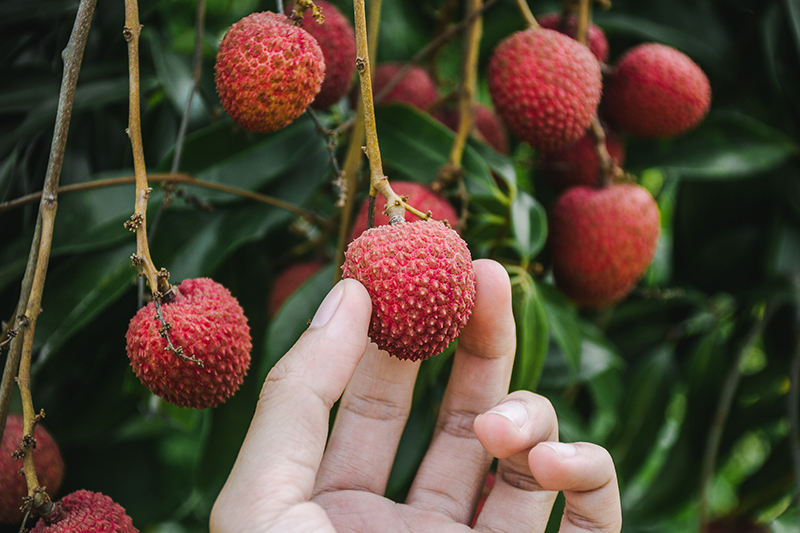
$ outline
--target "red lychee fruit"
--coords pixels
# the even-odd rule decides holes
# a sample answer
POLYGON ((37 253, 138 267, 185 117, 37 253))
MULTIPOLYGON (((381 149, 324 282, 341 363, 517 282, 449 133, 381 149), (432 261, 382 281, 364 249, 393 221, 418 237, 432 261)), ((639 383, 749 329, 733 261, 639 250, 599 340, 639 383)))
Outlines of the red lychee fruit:
MULTIPOLYGON (((0 445, 0 523, 19 524, 24 516, 20 509, 24 498, 28 493, 25 477, 19 474, 23 461, 13 459, 12 455, 20 446, 23 435, 23 415, 9 413, 0 445)), ((40 422, 36 427, 34 433, 36 444, 33 454, 34 462, 40 486, 44 486, 51 497, 58 493, 64 474, 64 463, 57 444, 51 435, 40 422)))
POLYGON ((178 286, 174 299, 161 305, 164 320, 169 326, 166 332, 174 348, 183 350, 183 358, 168 348, 167 339, 161 336, 162 325, 153 302, 139 310, 130 322, 127 334, 127 351, 133 370, 142 383, 156 395, 177 406, 201 409, 215 406, 227 400, 240 386, 249 367, 252 344, 247 318, 238 302, 224 286, 208 278, 186 279, 178 286))
MULTIPOLYGON (((504 155, 508 155, 509 151, 509 142, 506 130, 500 119, 492 109, 482 104, 478 103, 475 109, 475 116, 472 134, 479 140, 486 143, 497 152, 504 155)), ((451 108, 438 110, 435 114, 436 118, 452 130, 457 131, 460 120, 460 113, 454 109, 451 108)))
MULTIPOLYGON (((595 136, 588 131, 581 139, 569 146, 553 152, 542 152, 540 159, 543 178, 557 191, 561 191, 567 188, 582 185, 595 187, 600 185, 600 160, 597 153, 595 136)), ((619 166, 623 165, 625 157, 625 145, 622 136, 612 130, 606 129, 606 148, 611 158, 619 166)))
POLYGON ((442 352, 457 335, 466 323, 472 311, 475 295, 475 273, 468 247, 457 233, 440 222, 428 220, 375 227, 366 231, 348 246, 343 267, 343 278, 353 278, 362 283, 370 294, 373 306, 369 334, 378 347, 403 360, 423 360, 442 352))
POLYGON ((285 301, 304 283, 321 269, 326 264, 320 261, 306 261, 291 265, 278 274, 274 280, 268 303, 268 314, 270 318, 274 318, 285 301))
POLYGON ((386 94, 381 97, 382 90, 400 71, 405 65, 401 63, 391 63, 379 64, 372 74, 373 96, 377 104, 395 102, 405 103, 424 110, 438 100, 438 94, 435 84, 427 71, 420 67, 414 65, 386 94))
POLYGON ((48 525, 42 518, 30 532, 32 533, 138 533, 138 529, 133 526, 132 520, 127 514, 124 508, 105 495, 85 490, 79 490, 61 498, 61 505, 63 510, 60 518, 48 525))
POLYGON ((606 117, 617 127, 634 135, 647 138, 660 138, 673 137, 686 132, 698 125, 708 113, 711 101, 711 89, 708 79, 702 69, 686 55, 671 47, 657 43, 646 43, 630 49, 617 62, 607 80, 603 98, 603 107, 606 117))
POLYGON ((305 30, 294 25, 286 15, 268 12, 250 14, 231 26, 221 41, 217 55, 215 69, 216 87, 223 107, 230 117, 243 128, 253 132, 266 133, 283 128, 300 116, 320 91, 325 73, 325 63, 322 51, 316 40, 305 30))
MULTIPOLYGON (((428 187, 422 183, 403 181, 392 181, 391 186, 395 193, 402 197, 407 197, 409 204, 424 213, 430 212, 435 220, 446 221, 452 226, 458 225, 458 215, 453 207, 446 198, 434 192, 428 187)), ((365 199, 357 214, 350 233, 350 241, 354 240, 367 229, 368 203, 365 199)), ((380 203, 383 198, 379 196, 376 204, 374 226, 380 226, 389 224, 389 218, 385 213, 380 203)), ((407 211, 404 216, 407 221, 417 220, 417 216, 407 211)))
POLYGON ((611 184, 599 189, 581 186, 568 189, 556 200, 551 213, 549 242, 552 248, 553 272, 556 284, 572 301, 581 306, 595 308, 605 307, 620 301, 632 291, 651 263, 655 253, 660 233, 660 217, 657 205, 650 192, 637 184, 611 184))
MULTIPOLYGON (((576 40, 577 32, 577 18, 573 15, 564 19, 560 13, 548 13, 537 17, 537 22, 543 27, 549 29, 558 31, 576 40)), ((599 62, 605 63, 608 59, 609 47, 604 31, 594 23, 590 22, 587 31, 587 43, 590 50, 599 62)))
MULTIPOLYGON (((339 101, 348 91, 354 78, 356 59, 356 45, 353 25, 345 15, 335 6, 323 0, 318 0, 314 3, 321 8, 324 19, 322 23, 318 23, 312 16, 312 10, 306 10, 303 20, 303 28, 316 39, 323 53, 325 64, 325 74, 321 89, 310 105, 315 109, 325 109, 339 101)), ((287 15, 292 12, 292 4, 286 6, 287 15)))
POLYGON ((487 74, 489 90, 496 111, 513 134, 537 149, 553 151, 577 141, 584 133, 596 112, 602 90, 602 78, 599 63, 588 48, 558 31, 538 27, 514 33, 496 47, 489 62, 487 74))

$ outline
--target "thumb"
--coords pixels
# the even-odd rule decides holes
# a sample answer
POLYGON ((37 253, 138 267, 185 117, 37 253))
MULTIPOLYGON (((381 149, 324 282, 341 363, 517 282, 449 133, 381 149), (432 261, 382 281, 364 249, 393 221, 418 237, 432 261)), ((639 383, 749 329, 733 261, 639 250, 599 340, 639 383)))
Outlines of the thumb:
POLYGON ((339 282, 328 294, 318 309, 308 329, 286 355, 273 367, 265 381, 252 422, 233 469, 215 505, 215 511, 234 509, 240 520, 248 505, 252 509, 254 489, 263 497, 260 513, 281 512, 284 508, 309 500, 327 439, 329 411, 346 387, 367 347, 371 307, 369 295, 360 283, 350 278, 339 282))

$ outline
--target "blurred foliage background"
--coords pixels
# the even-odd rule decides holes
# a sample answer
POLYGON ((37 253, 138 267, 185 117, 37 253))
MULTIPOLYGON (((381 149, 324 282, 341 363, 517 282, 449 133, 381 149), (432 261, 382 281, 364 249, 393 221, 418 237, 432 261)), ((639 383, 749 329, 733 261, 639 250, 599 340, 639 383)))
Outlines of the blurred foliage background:
MULTIPOLYGON (((800 282, 800 5, 794 0, 614 0, 611 10, 594 9, 594 20, 610 39, 611 63, 630 46, 654 40, 683 50, 708 73, 713 93, 712 111, 700 127, 679 139, 660 141, 627 140, 627 168, 656 196, 662 215, 662 234, 656 259, 637 290, 615 308, 590 312, 577 309, 554 287, 548 272, 546 212, 555 195, 540 178, 533 150, 513 139, 511 156, 500 155, 473 139, 463 156, 470 214, 465 235, 474 257, 494 257, 508 266, 514 285, 519 347, 512 388, 532 389, 550 398, 558 412, 563 441, 586 440, 605 445, 616 459, 626 531, 696 531, 703 507, 717 531, 799 532, 797 404, 791 404, 792 373, 800 366, 798 289, 800 282)), ((254 335, 253 365, 240 391, 221 407, 200 411, 176 408, 153 397, 130 371, 123 336, 138 306, 136 274, 129 261, 136 243, 123 224, 133 210, 133 185, 94 189, 60 196, 52 258, 34 347, 34 407, 47 410, 46 426, 60 443, 68 471, 60 495, 82 488, 105 493, 124 506, 142 532, 175 533, 206 531, 209 512, 239 449, 266 372, 297 338, 331 284, 333 263, 306 283, 271 320, 265 309, 273 277, 289 264, 307 258, 333 258, 336 236, 326 227, 309 224, 281 209, 185 184, 167 209, 160 185, 155 185, 148 213, 154 262, 172 272, 171 281, 207 275, 226 285, 243 305, 254 335)), ((212 77, 217 44, 229 25, 251 12, 276 9, 273 0, 207 0, 202 75, 179 168, 197 178, 265 193, 313 210, 336 223, 334 175, 325 138, 306 114, 276 134, 256 135, 240 131, 220 109, 212 77)), ((76 0, 2 0, 0 8, 0 203, 42 189, 62 71, 61 57, 78 7, 76 0)), ((126 135, 128 85, 123 2, 98 2, 80 74, 61 181, 65 185, 133 174, 130 144, 126 135)), ((144 155, 150 172, 169 171, 185 103, 191 87, 196 2, 187 0, 140 1, 144 155)), ((447 159, 454 134, 428 114, 398 104, 378 108, 378 133, 388 178, 431 182, 447 159)), ((462 15, 460 2, 383 0, 378 61, 407 60, 462 15)), ((391 479, 388 496, 402 498, 427 445, 448 374, 450 350, 423 363, 412 411, 391 479)), ((0 213, 0 318, 11 319, 38 210, 34 203, 0 213)), ((486 11, 480 57, 481 101, 489 105, 484 69, 495 44, 524 25, 513 0, 501 0, 486 11)), ((462 43, 458 36, 422 63, 433 70, 443 95, 458 87, 462 43)), ((353 114, 346 100, 318 116, 328 128, 341 124, 353 114)), ((561 10, 560 2, 530 1, 534 14, 561 10)), ((332 1, 352 18, 352 1, 332 1)), ((339 160, 348 140, 346 132, 336 140, 339 160)), ((21 409, 15 392, 12 412, 21 409)))

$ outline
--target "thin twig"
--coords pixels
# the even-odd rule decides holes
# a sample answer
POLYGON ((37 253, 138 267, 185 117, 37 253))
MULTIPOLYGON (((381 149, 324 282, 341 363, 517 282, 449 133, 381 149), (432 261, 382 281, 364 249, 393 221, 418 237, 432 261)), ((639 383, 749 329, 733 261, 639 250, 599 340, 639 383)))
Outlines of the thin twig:
MULTIPOLYGON (((256 201, 281 208, 325 226, 330 226, 329 222, 314 212, 306 210, 270 196, 256 192, 225 185, 199 180, 185 173, 163 173, 148 175, 148 181, 155 183, 162 182, 172 182, 201 187, 217 191, 236 195, 256 201)), ((59 194, 75 192, 113 186, 135 184, 136 176, 116 177, 63 186, 58 189, 59 194)), ((42 192, 37 192, 0 204, 0 213, 37 200, 41 197, 42 192)))
POLYGON ((724 429, 735 397, 735 393, 740 381, 742 363, 762 334, 766 325, 772 317, 776 309, 775 305, 767 304, 761 315, 747 333, 735 358, 730 367, 721 392, 715 415, 710 427, 703 458, 701 474, 701 492, 698 517, 700 518, 701 531, 704 531, 707 520, 707 511, 708 497, 713 476, 716 467, 717 457, 724 429))
POLYGON ((326 145, 329 153, 329 157, 338 180, 341 176, 341 170, 336 155, 335 148, 336 150, 337 139, 334 131, 325 128, 312 108, 308 107, 306 111, 312 119, 317 127, 317 131, 327 140, 326 145))
MULTIPOLYGON (((581 43, 588 46, 587 42, 588 40, 588 30, 591 17, 591 12, 592 0, 580 0, 578 10, 576 34, 576 40, 581 43)), ((567 24, 566 19, 562 23, 567 24)))
POLYGON ((517 0, 517 4, 520 11, 526 21, 529 28, 535 28, 539 27, 539 25, 532 13, 528 5, 526 0, 517 0))

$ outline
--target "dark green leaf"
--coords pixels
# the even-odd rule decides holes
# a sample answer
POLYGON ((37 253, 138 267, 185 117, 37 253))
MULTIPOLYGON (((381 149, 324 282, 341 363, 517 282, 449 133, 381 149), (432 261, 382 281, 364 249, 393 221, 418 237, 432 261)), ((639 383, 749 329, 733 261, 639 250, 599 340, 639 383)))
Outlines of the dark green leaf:
POLYGON ((547 315, 536 285, 530 275, 526 272, 523 279, 515 286, 514 297, 513 301, 517 335, 517 349, 515 359, 515 367, 513 377, 512 390, 524 389, 533 391, 537 389, 545 361, 549 339, 549 329, 547 315))
POLYGON ((558 347, 561 351, 573 372, 577 372, 581 364, 581 347, 583 336, 578 319, 577 308, 557 289, 548 283, 538 283, 537 287, 543 298, 543 302, 552 337, 558 347))
POLYGON ((547 214, 541 204, 532 196, 520 189, 511 206, 511 215, 512 227, 515 237, 515 244, 524 262, 532 260, 543 248, 547 238, 547 214))

